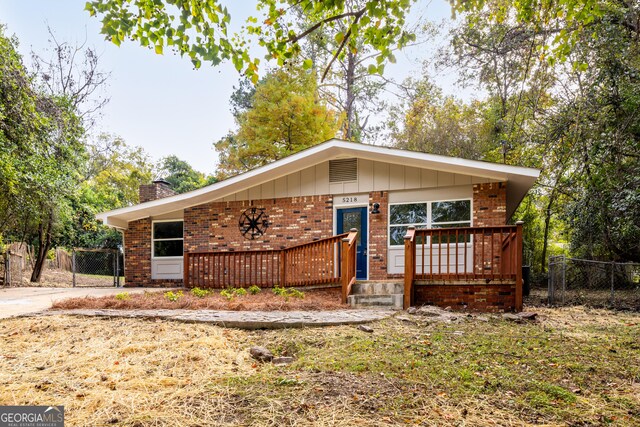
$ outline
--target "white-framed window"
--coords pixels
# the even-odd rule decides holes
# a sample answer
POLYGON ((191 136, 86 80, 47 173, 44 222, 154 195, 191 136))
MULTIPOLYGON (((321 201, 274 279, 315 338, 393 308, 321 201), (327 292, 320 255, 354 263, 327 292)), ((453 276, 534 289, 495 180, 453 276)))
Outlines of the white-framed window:
POLYGON ((162 221, 154 221, 152 224, 152 258, 170 258, 183 257, 183 220, 164 220, 162 221))
POLYGON ((471 199, 463 199, 459 200, 450 200, 423 202, 417 202, 389 204, 389 246, 399 246, 404 245, 404 237, 407 231, 407 227, 412 225, 419 229, 422 228, 438 228, 467 227, 471 225, 471 199))

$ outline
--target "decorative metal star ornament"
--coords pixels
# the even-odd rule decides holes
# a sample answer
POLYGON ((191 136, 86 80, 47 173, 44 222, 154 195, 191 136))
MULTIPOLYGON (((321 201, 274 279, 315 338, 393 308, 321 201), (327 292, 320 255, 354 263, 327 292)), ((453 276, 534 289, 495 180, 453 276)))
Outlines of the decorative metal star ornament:
POLYGON ((269 225, 268 216, 263 208, 250 207, 241 213, 239 220, 239 229, 241 233, 246 239, 253 240, 265 234, 266 231, 269 225))

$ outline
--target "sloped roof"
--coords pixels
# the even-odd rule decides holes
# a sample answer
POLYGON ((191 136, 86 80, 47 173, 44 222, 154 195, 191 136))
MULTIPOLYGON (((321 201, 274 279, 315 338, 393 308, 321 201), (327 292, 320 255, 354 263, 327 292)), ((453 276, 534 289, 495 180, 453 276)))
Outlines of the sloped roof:
POLYGON ((333 139, 253 170, 193 191, 106 212, 98 214, 97 218, 110 227, 125 229, 128 222, 152 216, 157 216, 220 199, 261 184, 335 158, 349 156, 376 161, 473 176, 507 182, 507 217, 511 216, 527 192, 532 187, 540 172, 536 169, 424 153, 366 144, 349 142, 337 139, 333 139))

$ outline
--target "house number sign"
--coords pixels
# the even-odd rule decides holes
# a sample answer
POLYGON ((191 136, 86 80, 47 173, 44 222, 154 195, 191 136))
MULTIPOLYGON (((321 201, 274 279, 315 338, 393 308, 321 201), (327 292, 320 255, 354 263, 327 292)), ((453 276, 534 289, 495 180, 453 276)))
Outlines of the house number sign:
POLYGON ((265 234, 266 231, 269 225, 268 217, 264 208, 251 207, 242 212, 239 219, 239 229, 241 233, 246 239, 253 240, 265 234))
POLYGON ((360 195, 353 195, 335 196, 335 204, 338 205, 363 204, 370 202, 369 201, 369 195, 360 195))

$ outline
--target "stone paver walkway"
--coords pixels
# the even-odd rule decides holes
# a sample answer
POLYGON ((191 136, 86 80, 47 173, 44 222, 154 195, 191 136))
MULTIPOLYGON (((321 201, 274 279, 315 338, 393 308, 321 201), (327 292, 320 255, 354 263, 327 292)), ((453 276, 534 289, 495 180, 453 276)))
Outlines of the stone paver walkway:
POLYGON ((207 323, 219 326, 246 329, 269 329, 328 326, 351 324, 360 324, 383 319, 391 316, 397 312, 386 310, 367 310, 363 309, 322 311, 233 311, 211 310, 121 310, 99 309, 74 309, 72 310, 49 310, 37 314, 42 315, 69 315, 138 318, 157 319, 157 318, 187 322, 207 323))

